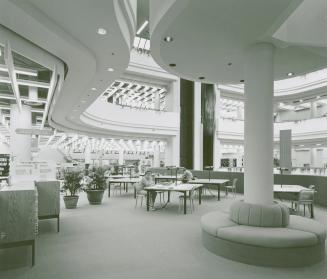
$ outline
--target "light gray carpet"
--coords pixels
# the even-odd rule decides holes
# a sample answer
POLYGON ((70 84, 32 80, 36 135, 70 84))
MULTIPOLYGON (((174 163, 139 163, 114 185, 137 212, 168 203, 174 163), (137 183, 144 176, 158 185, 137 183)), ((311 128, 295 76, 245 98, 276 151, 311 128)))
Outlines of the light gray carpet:
MULTIPOLYGON (((89 205, 84 194, 81 194, 78 210, 65 210, 62 201, 61 224, 61 232, 56 234, 55 220, 45 220, 40 223, 40 233, 37 240, 36 259, 36 267, 30 268, 30 254, 28 248, 0 250, 0 279, 22 278, 27 279, 83 279, 120 278, 124 279, 133 278, 179 278, 197 279, 214 278, 235 278, 250 279, 276 278, 280 279, 301 278, 319 279, 325 277, 327 273, 327 260, 310 267, 294 269, 284 269, 257 267, 231 261, 212 254, 201 245, 200 217, 207 212, 214 210, 228 211, 230 203, 234 201, 233 197, 224 198, 219 202, 214 198, 206 197, 201 206, 196 206, 196 211, 192 214, 185 215, 178 213, 178 201, 176 195, 173 199, 173 203, 163 210, 146 212, 145 207, 133 209, 135 202, 131 193, 113 197, 109 199, 105 195, 103 205, 97 206, 89 205)), ((327 209, 321 208, 316 208, 316 219, 327 225, 327 209)))

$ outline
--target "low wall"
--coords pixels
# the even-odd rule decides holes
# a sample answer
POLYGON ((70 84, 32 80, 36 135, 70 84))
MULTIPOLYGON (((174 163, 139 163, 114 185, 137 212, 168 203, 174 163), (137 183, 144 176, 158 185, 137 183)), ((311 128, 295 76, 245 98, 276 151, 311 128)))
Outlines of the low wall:
MULTIPOLYGON (((323 206, 327 206, 327 176, 305 175, 286 175, 274 174, 274 184, 280 184, 282 179, 282 184, 296 185, 300 185, 306 187, 311 185, 315 185, 317 193, 315 197, 315 203, 323 206)), ((244 173, 240 172, 232 172, 214 171, 210 171, 210 177, 213 178, 227 179, 231 180, 237 178, 238 180, 236 189, 237 193, 244 193, 244 173)), ((198 178, 209 178, 209 172, 207 171, 191 170, 194 176, 198 178)), ((151 168, 150 170, 153 172, 163 174, 170 175, 170 171, 164 168, 151 168)), ((172 173, 175 175, 175 172, 172 173)))

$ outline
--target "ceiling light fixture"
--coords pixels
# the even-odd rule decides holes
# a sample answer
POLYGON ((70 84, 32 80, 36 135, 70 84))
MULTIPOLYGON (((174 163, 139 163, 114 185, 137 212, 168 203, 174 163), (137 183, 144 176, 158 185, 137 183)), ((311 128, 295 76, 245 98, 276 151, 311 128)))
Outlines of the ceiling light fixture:
POLYGON ((226 65, 231 66, 233 64, 230 62, 226 65))
POLYGON ((94 87, 90 89, 93 91, 96 91, 98 89, 94 87))
POLYGON ((293 76, 295 74, 293 72, 289 72, 288 74, 287 72, 287 76, 293 76))
POLYGON ((97 33, 100 35, 106 35, 107 34, 107 30, 103 28, 98 28, 97 33))
POLYGON ((302 144, 298 146, 303 147, 305 146, 302 144))
POLYGON ((147 19, 145 22, 144 20, 144 22, 139 29, 138 29, 136 34, 139 35, 145 28, 148 24, 149 23, 147 19))
POLYGON ((86 101, 85 100, 81 100, 81 103, 85 103, 86 101))
POLYGON ((176 67, 176 64, 174 63, 170 63, 169 66, 172 67, 176 67))
POLYGON ((172 42, 173 41, 173 37, 169 36, 166 36, 164 39, 165 42, 172 42))
POLYGON ((206 78, 202 76, 197 79, 201 80, 204 80, 206 78))
POLYGON ((316 146, 321 146, 323 144, 316 144, 316 146))
POLYGON ((242 79, 241 78, 240 83, 244 83, 244 81, 246 80, 242 79))
POLYGON ((108 69, 107 67, 107 71, 112 72, 114 72, 114 68, 109 67, 108 69))

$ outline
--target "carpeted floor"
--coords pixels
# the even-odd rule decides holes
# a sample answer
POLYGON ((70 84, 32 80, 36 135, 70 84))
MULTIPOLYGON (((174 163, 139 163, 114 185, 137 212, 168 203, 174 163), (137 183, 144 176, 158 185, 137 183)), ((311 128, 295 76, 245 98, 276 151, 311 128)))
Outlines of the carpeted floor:
MULTIPOLYGON (((108 199, 105 195, 103 204, 99 206, 93 206, 89 205, 84 194, 81 194, 78 208, 74 210, 65 210, 62 201, 61 224, 60 234, 56 233, 56 220, 45 220, 40 223, 40 232, 37 239, 36 258, 36 265, 32 268, 30 264, 30 250, 25 248, 0 250, 0 279, 7 279, 17 278, 26 279, 100 279, 105 278, 116 279, 178 278, 199 279, 214 278, 235 279, 233 278, 251 279, 260 278, 297 279, 301 278, 320 279, 325 278, 327 271, 327 260, 310 267, 294 269, 269 268, 252 266, 231 261, 212 254, 201 245, 200 217, 207 212, 214 210, 228 212, 229 206, 234 200, 232 197, 224 198, 219 202, 213 197, 205 197, 201 206, 197 206, 193 214, 184 215, 178 212, 178 201, 177 196, 173 197, 172 202, 165 209, 154 211, 146 212, 145 207, 134 209, 135 201, 131 193, 112 197, 108 199)), ((327 209, 316 207, 316 219, 323 223, 327 226, 327 209)))

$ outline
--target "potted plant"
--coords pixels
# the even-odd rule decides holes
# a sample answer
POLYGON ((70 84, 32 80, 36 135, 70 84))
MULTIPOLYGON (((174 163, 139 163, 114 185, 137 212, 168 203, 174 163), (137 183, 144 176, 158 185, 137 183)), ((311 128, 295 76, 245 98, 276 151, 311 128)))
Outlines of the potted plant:
POLYGON ((106 183, 105 172, 103 168, 99 167, 100 168, 94 168, 92 172, 90 172, 89 176, 91 179, 89 183, 85 185, 85 192, 87 193, 87 197, 90 204, 95 205, 101 204, 103 197, 104 192, 106 188, 106 183))
POLYGON ((80 191, 81 186, 80 181, 81 177, 79 172, 66 172, 64 175, 64 184, 62 188, 65 190, 66 194, 63 198, 64 199, 65 207, 68 209, 75 209, 77 205, 79 197, 78 194, 79 189, 80 191))

